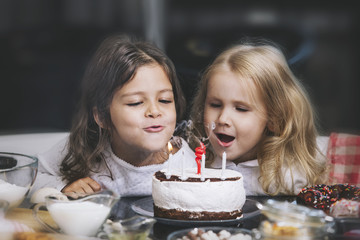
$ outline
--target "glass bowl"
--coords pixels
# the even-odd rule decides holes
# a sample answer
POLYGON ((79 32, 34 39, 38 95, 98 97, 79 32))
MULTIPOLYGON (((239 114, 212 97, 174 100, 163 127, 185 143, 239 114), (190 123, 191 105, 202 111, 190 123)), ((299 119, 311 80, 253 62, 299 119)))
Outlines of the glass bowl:
POLYGON ((0 152, 0 200, 6 200, 9 204, 9 209, 16 207, 21 204, 23 200, 27 195, 36 177, 38 166, 38 160, 36 157, 15 153, 0 152))
MULTIPOLYGON (((243 228, 227 227, 217 227, 213 226, 215 227, 206 227, 190 228, 176 231, 170 234, 167 238, 167 240, 176 240, 181 239, 186 236, 191 232, 195 234, 200 231, 208 233, 211 231, 212 233, 209 233, 212 235, 209 239, 230 239, 230 235, 233 239, 250 240, 255 239, 255 236, 253 232, 249 230, 243 228), (216 237, 213 233, 216 234, 220 234, 224 237, 220 238, 216 238, 216 237), (236 236, 236 238, 233 237, 236 236)), ((202 238, 188 238, 191 239, 204 239, 202 238)), ((203 238, 206 239, 208 238, 203 238)))
POLYGON ((156 221, 154 218, 145 217, 143 216, 136 215, 132 217, 125 219, 113 221, 109 220, 103 225, 103 235, 107 236, 108 240, 146 240, 152 228, 156 221))
POLYGON ((258 206, 265 218, 260 224, 259 229, 263 238, 266 239, 290 240, 301 239, 324 239, 325 237, 334 233, 336 228, 333 216, 329 216, 319 209, 315 209, 304 206, 291 203, 287 201, 278 201, 273 199, 269 199, 262 204, 258 203, 258 206))
POLYGON ((57 233, 64 233, 73 236, 86 236, 90 237, 95 235, 108 217, 113 207, 118 201, 120 197, 117 194, 110 190, 104 190, 104 191, 88 194, 64 193, 49 195, 45 197, 45 202, 36 204, 33 209, 33 216, 47 231, 57 233), (56 223, 57 227, 50 223, 38 213, 41 208, 46 208, 54 222, 56 223))
POLYGON ((6 200, 1 200, 0 198, 0 219, 5 216, 5 214, 8 208, 9 204, 6 200))

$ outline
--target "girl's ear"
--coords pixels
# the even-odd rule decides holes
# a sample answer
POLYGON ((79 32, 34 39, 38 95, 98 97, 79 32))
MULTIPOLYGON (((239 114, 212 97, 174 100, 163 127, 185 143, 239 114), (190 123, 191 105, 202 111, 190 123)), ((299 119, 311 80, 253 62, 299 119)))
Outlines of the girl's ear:
POLYGON ((94 107, 93 110, 93 116, 95 121, 98 125, 99 126, 102 128, 104 128, 104 125, 101 120, 100 120, 98 111, 96 107, 94 107))
POLYGON ((269 121, 267 122, 267 126, 265 126, 269 129, 268 130, 274 133, 275 128, 273 122, 269 121))

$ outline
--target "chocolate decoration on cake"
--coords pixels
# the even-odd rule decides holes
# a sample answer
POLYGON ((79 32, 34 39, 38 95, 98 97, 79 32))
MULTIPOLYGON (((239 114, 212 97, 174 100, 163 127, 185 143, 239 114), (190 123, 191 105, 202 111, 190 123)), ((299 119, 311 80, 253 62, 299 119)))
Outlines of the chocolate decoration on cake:
MULTIPOLYGON (((155 173, 155 177, 161 181, 178 181, 195 182, 203 182, 200 178, 192 178, 190 177, 184 180, 182 180, 180 176, 177 176, 173 175, 168 179, 167 180, 166 175, 164 172, 158 171, 155 173)), ((212 177, 214 178, 204 178, 206 179, 203 181, 207 181, 214 182, 223 181, 219 178, 216 178, 212 177)), ((228 181, 236 181, 240 179, 240 177, 235 177, 226 179, 228 181)))

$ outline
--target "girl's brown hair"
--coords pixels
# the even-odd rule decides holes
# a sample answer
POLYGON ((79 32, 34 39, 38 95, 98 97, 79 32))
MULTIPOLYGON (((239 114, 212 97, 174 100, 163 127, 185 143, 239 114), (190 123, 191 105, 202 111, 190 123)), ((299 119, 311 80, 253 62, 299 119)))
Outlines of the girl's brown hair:
POLYGON ((103 152, 111 140, 111 132, 113 128, 110 116, 109 107, 116 90, 120 88, 134 77, 139 68, 146 65, 157 64, 163 68, 172 84, 177 115, 177 120, 181 119, 185 109, 185 100, 176 73, 175 68, 172 62, 160 49, 149 43, 135 40, 126 35, 111 36, 103 41, 92 58, 85 72, 81 88, 82 89, 81 98, 73 123, 68 144, 68 152, 62 162, 60 170, 63 178, 69 182, 88 176, 91 171, 96 171, 97 167, 103 159, 103 152), (106 127, 100 128, 94 120, 94 110, 96 110, 100 121, 106 127))

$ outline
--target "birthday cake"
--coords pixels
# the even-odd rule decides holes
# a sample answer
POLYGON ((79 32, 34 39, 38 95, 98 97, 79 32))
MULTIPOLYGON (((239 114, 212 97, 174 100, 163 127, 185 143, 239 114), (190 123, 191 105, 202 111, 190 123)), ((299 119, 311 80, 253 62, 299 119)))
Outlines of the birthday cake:
POLYGON ((241 218, 243 214, 242 209, 246 199, 242 174, 236 171, 227 169, 215 169, 203 168, 201 174, 194 168, 188 169, 164 169, 155 173, 152 180, 152 195, 154 203, 154 216, 157 217, 181 220, 221 220, 241 218))

